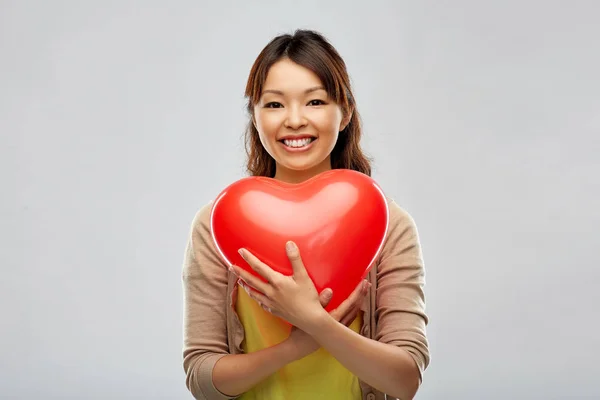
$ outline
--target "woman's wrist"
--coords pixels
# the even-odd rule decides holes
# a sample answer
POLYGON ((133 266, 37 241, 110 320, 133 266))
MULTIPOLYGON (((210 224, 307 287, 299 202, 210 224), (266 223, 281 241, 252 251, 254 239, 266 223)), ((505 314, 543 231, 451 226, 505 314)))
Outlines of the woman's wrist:
POLYGON ((314 337, 316 333, 318 333, 329 321, 333 319, 329 313, 325 309, 321 308, 318 313, 317 311, 307 322, 304 328, 305 332, 314 337))
POLYGON ((298 360, 303 358, 311 353, 304 347, 296 341, 294 336, 290 335, 287 339, 280 343, 279 346, 281 346, 281 352, 287 364, 298 360))

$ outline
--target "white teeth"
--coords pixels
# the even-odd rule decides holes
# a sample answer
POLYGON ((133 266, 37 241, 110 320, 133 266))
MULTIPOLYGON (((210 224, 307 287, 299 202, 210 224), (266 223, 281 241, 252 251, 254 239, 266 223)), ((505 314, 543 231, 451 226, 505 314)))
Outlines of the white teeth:
POLYGON ((307 138, 303 139, 298 139, 300 140, 294 139, 295 140, 288 139, 284 139, 284 141, 283 141, 286 146, 291 147, 297 148, 306 146, 311 143, 313 139, 311 138, 307 138))

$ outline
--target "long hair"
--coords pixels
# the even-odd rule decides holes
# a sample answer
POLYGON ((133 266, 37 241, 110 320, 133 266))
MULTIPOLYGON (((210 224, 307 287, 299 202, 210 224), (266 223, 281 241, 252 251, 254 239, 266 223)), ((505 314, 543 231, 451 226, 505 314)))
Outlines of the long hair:
POLYGON ((255 104, 259 101, 269 69, 277 61, 286 58, 312 71, 320 78, 329 96, 341 106, 344 117, 352 113, 349 123, 339 135, 331 155, 331 164, 333 169, 351 169, 371 176, 371 161, 363 152, 360 146, 362 131, 360 116, 356 109, 356 105, 345 63, 334 47, 319 33, 309 30, 296 30, 294 35, 286 34, 274 37, 261 52, 252 66, 246 86, 247 110, 250 117, 245 134, 245 143, 247 158, 247 172, 253 176, 275 177, 276 162, 262 145, 258 132, 253 122, 255 104))

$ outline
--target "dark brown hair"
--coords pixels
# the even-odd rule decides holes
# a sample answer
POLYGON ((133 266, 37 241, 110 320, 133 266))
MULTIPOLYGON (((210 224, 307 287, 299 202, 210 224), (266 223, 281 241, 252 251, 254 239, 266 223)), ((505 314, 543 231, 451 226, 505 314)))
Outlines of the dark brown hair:
POLYGON ((247 108, 250 118, 245 134, 245 142, 247 157, 247 172, 253 176, 261 176, 274 177, 276 165, 275 161, 262 145, 258 132, 253 122, 254 116, 253 111, 255 104, 259 101, 268 72, 271 66, 279 60, 287 58, 295 63, 311 70, 320 78, 328 94, 335 102, 341 106, 344 116, 352 113, 349 123, 340 133, 336 144, 331 154, 332 169, 351 169, 371 176, 371 161, 363 152, 360 146, 362 131, 360 116, 356 109, 355 101, 345 63, 334 47, 320 34, 314 31, 306 30, 296 30, 294 35, 286 34, 275 37, 261 52, 252 66, 246 86, 245 95, 248 100, 247 108))

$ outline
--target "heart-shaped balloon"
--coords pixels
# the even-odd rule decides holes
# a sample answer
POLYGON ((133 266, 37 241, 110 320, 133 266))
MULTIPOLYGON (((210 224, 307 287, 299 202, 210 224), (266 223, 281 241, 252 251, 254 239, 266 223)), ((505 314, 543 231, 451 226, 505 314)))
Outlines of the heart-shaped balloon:
POLYGON ((296 242, 308 273, 319 292, 326 288, 333 289, 333 296, 326 310, 332 310, 347 298, 366 274, 381 251, 387 233, 389 214, 387 201, 382 191, 373 179, 364 174, 346 169, 337 169, 327 171, 299 184, 290 184, 264 177, 246 177, 232 184, 222 191, 215 201, 211 213, 211 233, 218 251, 227 265, 235 264, 259 276, 239 255, 238 249, 246 248, 274 270, 286 275, 292 275, 292 267, 285 251, 285 243, 290 240, 296 242))

